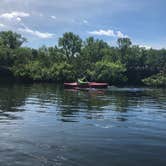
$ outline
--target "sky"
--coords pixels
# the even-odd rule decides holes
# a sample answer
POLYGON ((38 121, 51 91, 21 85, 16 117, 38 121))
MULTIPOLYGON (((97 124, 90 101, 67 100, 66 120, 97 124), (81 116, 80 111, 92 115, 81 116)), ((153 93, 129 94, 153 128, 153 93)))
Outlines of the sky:
POLYGON ((148 48, 152 47, 157 49, 166 48, 166 23, 165 19, 166 13, 165 6, 166 8, 166 0, 0 0, 0 31, 11 30, 21 34, 26 37, 28 41, 25 46, 36 48, 43 46, 41 45, 52 46, 58 43, 58 38, 62 36, 66 32, 72 32, 79 35, 83 40, 90 36, 101 39, 108 42, 111 45, 116 45, 117 38, 122 37, 128 37, 132 40, 133 44, 137 44, 148 48))

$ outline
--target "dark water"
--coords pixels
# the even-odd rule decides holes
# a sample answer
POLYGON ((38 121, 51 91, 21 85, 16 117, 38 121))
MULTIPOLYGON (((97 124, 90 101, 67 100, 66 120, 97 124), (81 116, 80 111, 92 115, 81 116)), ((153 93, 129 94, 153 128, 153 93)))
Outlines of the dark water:
POLYGON ((166 166, 166 90, 158 89, 128 88, 110 88, 106 90, 77 91, 75 90, 65 90, 52 84, 24 85, 2 84, 0 87, 0 166, 89 166, 166 166))

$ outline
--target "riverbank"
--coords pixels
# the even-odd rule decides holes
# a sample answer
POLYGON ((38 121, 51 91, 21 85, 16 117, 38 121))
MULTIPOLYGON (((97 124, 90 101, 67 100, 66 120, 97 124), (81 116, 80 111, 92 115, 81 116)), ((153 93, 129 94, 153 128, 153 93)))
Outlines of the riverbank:
POLYGON ((25 38, 21 36, 21 35, 11 31, 1 31, 0 36, 1 41, 0 48, 0 74, 6 75, 10 75, 16 80, 20 80, 30 82, 54 82, 58 83, 69 82, 73 82, 79 78, 86 77, 88 81, 106 82, 116 86, 137 85, 143 85, 143 83, 152 86, 165 86, 165 82, 166 74, 165 68, 166 64, 166 50, 164 49, 159 50, 153 49, 147 49, 133 44, 129 38, 120 38, 117 40, 118 46, 111 46, 105 41, 89 37, 87 39, 83 40, 77 35, 71 32, 64 33, 62 37, 59 38, 58 45, 50 47, 43 46, 43 47, 37 49, 24 47, 21 46, 25 42, 25 38), (164 73, 161 78, 160 73, 164 73), (153 75, 156 75, 154 80, 153 75))

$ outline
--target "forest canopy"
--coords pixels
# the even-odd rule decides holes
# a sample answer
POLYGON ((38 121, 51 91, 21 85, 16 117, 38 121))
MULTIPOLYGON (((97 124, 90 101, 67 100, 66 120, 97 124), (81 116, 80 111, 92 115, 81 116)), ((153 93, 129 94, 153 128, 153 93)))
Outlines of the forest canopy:
POLYGON ((8 75, 17 79, 21 80, 55 82, 74 81, 78 78, 85 77, 90 81, 96 81, 107 82, 113 85, 132 85, 145 84, 151 86, 166 86, 166 50, 162 49, 158 50, 154 49, 148 49, 132 44, 132 41, 128 38, 119 38, 117 41, 117 46, 111 46, 105 41, 91 37, 86 38, 88 39, 83 40, 77 35, 71 32, 64 33, 62 37, 59 38, 58 45, 51 47, 41 46, 43 47, 36 49, 21 46, 27 40, 21 35, 11 31, 2 31, 0 34, 0 74, 2 78, 8 75))

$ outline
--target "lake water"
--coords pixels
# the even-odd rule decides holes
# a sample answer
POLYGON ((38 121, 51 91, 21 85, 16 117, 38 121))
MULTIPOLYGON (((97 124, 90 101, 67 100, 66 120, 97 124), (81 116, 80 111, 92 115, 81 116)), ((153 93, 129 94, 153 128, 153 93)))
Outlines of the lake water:
POLYGON ((35 84, 31 85, 9 84, 0 84, 0 166, 90 166, 166 166, 166 90, 160 89, 136 88, 110 88, 106 90, 92 90, 88 91, 68 90, 53 84, 35 84))

